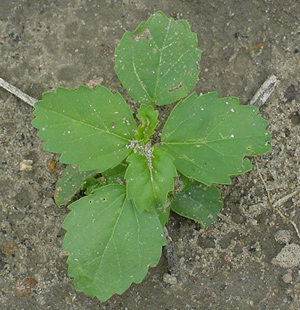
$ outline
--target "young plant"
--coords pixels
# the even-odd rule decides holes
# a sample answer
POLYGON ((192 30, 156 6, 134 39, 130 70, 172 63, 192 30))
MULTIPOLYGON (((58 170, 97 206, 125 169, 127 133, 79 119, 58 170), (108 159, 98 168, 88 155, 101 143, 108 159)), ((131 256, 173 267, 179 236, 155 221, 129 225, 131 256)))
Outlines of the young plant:
POLYGON ((66 233, 62 247, 69 252, 69 275, 73 277, 76 290, 103 301, 109 299, 114 293, 121 294, 134 282, 139 283, 145 278, 149 266, 155 266, 160 259, 162 247, 166 244, 163 228, 168 220, 170 210, 198 222, 204 227, 213 223, 222 206, 219 190, 213 184, 231 184, 230 176, 244 173, 252 169, 248 156, 254 156, 268 152, 270 135, 266 130, 267 121, 257 115, 258 107, 239 105, 238 99, 233 97, 219 98, 215 92, 199 96, 194 92, 188 95, 197 82, 199 73, 198 64, 201 56, 196 34, 192 32, 187 21, 168 18, 161 12, 157 12, 146 21, 142 22, 134 32, 126 32, 115 50, 115 72, 132 99, 140 105, 135 118, 120 93, 114 94, 100 84, 95 90, 80 85, 76 90, 62 88, 43 94, 43 99, 35 104, 33 125, 39 130, 38 134, 45 142, 44 150, 61 154, 60 161, 67 164, 63 177, 57 184, 55 198, 58 205, 67 204, 80 191, 86 195, 67 206, 71 210, 63 224, 66 233), (165 123, 161 132, 153 136, 159 122, 157 107, 179 101, 165 123))

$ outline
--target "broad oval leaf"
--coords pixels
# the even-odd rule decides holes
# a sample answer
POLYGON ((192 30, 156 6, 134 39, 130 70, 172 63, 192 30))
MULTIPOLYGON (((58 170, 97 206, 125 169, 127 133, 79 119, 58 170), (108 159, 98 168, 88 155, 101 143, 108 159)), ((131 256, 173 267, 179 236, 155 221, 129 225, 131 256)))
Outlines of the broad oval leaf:
POLYGON ((231 183, 230 176, 243 173, 247 171, 251 170, 251 162, 244 156, 254 156, 268 152, 271 147, 267 144, 270 139, 270 134, 265 130, 269 122, 257 115, 258 111, 257 107, 251 106, 239 105, 238 98, 231 97, 218 99, 217 93, 213 92, 198 97, 195 92, 177 104, 166 122, 162 132, 162 138, 163 146, 174 159, 174 163, 177 169, 184 175, 207 185, 212 185, 212 183, 227 184, 231 183))
POLYGON ((171 203, 171 209, 175 212, 182 216, 186 217, 195 221, 199 222, 202 228, 204 228, 210 225, 216 221, 217 215, 219 213, 223 206, 222 202, 220 201, 221 197, 219 190, 213 185, 210 187, 194 182, 192 182, 187 191, 176 193, 174 195, 174 199, 171 203))
POLYGON ((174 178, 177 174, 177 172, 172 159, 165 151, 158 147, 149 147, 151 148, 144 147, 141 151, 137 150, 137 152, 130 155, 126 160, 130 163, 127 169, 125 176, 127 183, 127 197, 133 201, 133 204, 139 211, 155 209, 164 210, 166 204, 168 192, 173 190, 174 186, 174 178))
POLYGON ((70 211, 63 224, 63 228, 67 230, 62 247, 70 253, 67 262, 69 266, 69 276, 73 277, 75 289, 92 297, 96 296, 101 302, 110 298, 114 293, 121 294, 133 283, 140 283, 146 275, 149 267, 155 266, 159 261, 162 249, 166 242, 162 228, 156 213, 138 212, 126 198, 125 186, 113 184, 98 189, 92 194, 73 203, 69 207, 70 211))
POLYGON ((183 97, 196 85, 199 73, 197 63, 201 57, 201 51, 197 48, 198 42, 196 34, 192 32, 187 20, 180 20, 176 21, 172 18, 168 18, 161 12, 157 12, 150 17, 147 21, 141 23, 133 33, 129 32, 125 33, 115 51, 115 71, 123 85, 133 99, 139 103, 144 104, 155 104, 160 106, 175 102, 183 97))
POLYGON ((81 171, 87 171, 95 169, 101 172, 113 167, 120 163, 129 154, 130 150, 126 147, 130 144, 129 140, 134 139, 137 126, 129 107, 119 93, 113 94, 103 86, 99 86, 94 90, 84 86, 79 86, 78 90, 61 88, 57 88, 56 92, 48 92, 43 95, 43 100, 39 101, 35 104, 35 109, 34 114, 36 117, 32 122, 33 126, 39 129, 38 136, 46 141, 44 150, 56 153, 61 153, 60 161, 67 164, 78 164, 81 171))
POLYGON ((66 204, 71 201, 75 194, 79 192, 82 187, 87 179, 96 176, 98 172, 96 170, 88 171, 79 171, 77 166, 68 165, 64 170, 63 175, 60 180, 56 184, 56 189, 54 193, 54 198, 57 205, 62 205, 66 204))

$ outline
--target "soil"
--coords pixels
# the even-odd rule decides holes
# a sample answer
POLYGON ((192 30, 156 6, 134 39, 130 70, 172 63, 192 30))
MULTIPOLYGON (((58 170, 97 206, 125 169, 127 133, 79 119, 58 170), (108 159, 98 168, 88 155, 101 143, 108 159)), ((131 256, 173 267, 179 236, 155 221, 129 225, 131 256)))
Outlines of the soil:
POLYGON ((175 279, 169 275, 168 263, 164 254, 157 267, 151 269, 142 284, 134 284, 121 296, 116 295, 104 303, 76 292, 67 273, 66 254, 61 247, 64 234, 61 224, 68 211, 55 205, 52 198, 55 185, 64 167, 59 163, 55 170, 46 166, 49 159, 58 160, 58 156, 43 151, 43 143, 36 135, 37 131, 31 126, 33 108, 0 88, 0 140, 1 144, 0 181, 0 308, 4 310, 85 309, 127 310, 242 309, 300 309, 300 241, 295 228, 300 228, 300 204, 299 200, 300 178, 300 85, 299 81, 300 57, 300 0, 252 0, 246 1, 228 0, 203 1, 199 0, 51 0, 1 0, 0 19, 0 76, 33 97, 40 99, 43 92, 54 90, 58 86, 76 88, 79 84, 100 83, 112 90, 125 94, 114 72, 114 49, 125 31, 135 29, 138 24, 160 9, 169 17, 187 19, 198 36, 202 51, 201 74, 196 90, 199 94, 218 90, 219 96, 239 96, 242 104, 247 104, 269 75, 275 74, 280 81, 275 90, 260 110, 260 114, 270 122, 272 152, 257 158, 257 166, 252 158, 254 169, 248 173, 232 178, 232 185, 220 187, 224 201, 224 208, 216 223, 204 230, 192 221, 172 214, 168 228, 179 259, 180 278, 175 279), (277 210, 268 203, 268 194, 277 210))

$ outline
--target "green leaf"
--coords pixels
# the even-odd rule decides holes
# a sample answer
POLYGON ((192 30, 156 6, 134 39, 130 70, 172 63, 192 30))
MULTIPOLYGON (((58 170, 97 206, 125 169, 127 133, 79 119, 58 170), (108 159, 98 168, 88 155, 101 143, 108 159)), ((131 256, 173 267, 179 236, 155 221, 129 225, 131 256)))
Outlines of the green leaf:
POLYGON ((214 185, 210 187, 200 184, 196 182, 193 182, 191 187, 187 191, 180 193, 174 193, 174 200, 171 204, 171 209, 180 215, 188 218, 198 222, 204 228, 210 225, 216 221, 217 215, 221 209, 223 205, 220 199, 221 197, 218 189, 214 185))
POLYGON ((92 297, 96 296, 101 302, 110 298, 114 293, 121 294, 134 282, 139 284, 146 275, 149 266, 154 266, 159 262, 162 248, 166 243, 163 231, 156 213, 138 212, 126 198, 125 186, 116 184, 104 186, 98 189, 92 194, 73 203, 69 207, 70 211, 63 224, 63 228, 67 230, 62 247, 70 253, 67 262, 69 266, 69 276, 73 277, 75 289, 92 297))
POLYGON ((125 33, 115 51, 115 71, 123 85, 133 99, 139 103, 144 104, 155 104, 160 106, 175 102, 183 97, 196 85, 199 73, 197 63, 201 57, 201 51, 197 48, 198 42, 196 34, 192 32, 190 26, 186 20, 177 20, 167 18, 162 12, 157 12, 151 16, 148 20, 141 23, 133 33, 129 32, 125 33))
POLYGON ((81 189, 84 190, 85 190, 84 193, 86 196, 90 194, 95 190, 100 187, 104 185, 98 177, 98 179, 94 178, 89 178, 85 180, 83 185, 81 189))
POLYGON ((56 184, 56 189, 54 194, 54 198, 57 205, 62 205, 66 204, 71 201, 74 196, 81 190, 86 180, 98 174, 97 170, 87 171, 79 171, 77 167, 68 165, 65 169, 61 178, 56 184))
POLYGON ((94 186, 98 184, 99 184, 99 182, 96 178, 90 177, 86 179, 85 179, 84 183, 82 185, 81 189, 84 190, 94 186))
POLYGON ((145 144, 151 140, 148 138, 154 134, 155 130, 156 127, 159 121, 157 120, 159 112, 155 110, 154 110, 153 106, 151 106, 141 105, 138 111, 137 117, 138 119, 141 123, 138 127, 136 135, 136 139, 138 140, 142 140, 144 145, 145 144))
POLYGON ((170 206, 165 206, 162 208, 160 208, 156 206, 156 208, 152 211, 155 212, 158 214, 158 217, 162 227, 164 227, 167 222, 168 222, 170 213, 170 206))
POLYGON ((159 209, 164 211, 167 199, 168 192, 173 190, 174 186, 174 177, 178 174, 171 158, 165 151, 158 147, 151 147, 145 146, 140 150, 136 150, 137 152, 130 155, 127 160, 130 163, 126 172, 125 177, 127 181, 127 197, 133 201, 133 205, 141 212, 144 210, 159 209))
POLYGON ((176 192, 180 192, 182 193, 189 189, 195 182, 193 179, 185 177, 185 176, 179 173, 177 178, 175 180, 175 187, 174 191, 176 192))
POLYGON ((213 92, 198 97, 196 93, 193 93, 187 98, 178 103, 170 115, 162 131, 162 138, 163 146, 174 159, 174 163, 177 169, 187 177, 192 178, 207 185, 214 183, 225 184, 231 184, 230 176, 238 174, 251 170, 251 162, 244 156, 254 156, 268 152, 271 148, 267 143, 270 139, 270 134, 266 130, 268 122, 257 115, 258 111, 258 107, 241 105, 238 104, 238 98, 231 97, 218 99, 217 93, 213 92))
POLYGON ((132 115, 129 107, 119 93, 113 94, 103 86, 98 86, 95 91, 85 86, 79 86, 78 90, 59 88, 54 92, 48 92, 43 95, 43 99, 35 104, 35 109, 34 114, 36 117, 31 124, 39 129, 38 136, 46 141, 44 150, 56 153, 61 153, 60 161, 69 164, 78 164, 81 171, 87 171, 95 169, 99 171, 104 171, 117 165, 124 160, 131 150, 126 147, 131 143, 128 141, 135 137, 135 132, 137 127, 132 115))
POLYGON ((100 174, 105 178, 105 184, 114 184, 112 183, 124 184, 124 178, 127 167, 127 164, 122 163, 117 166, 113 168, 107 170, 100 174))

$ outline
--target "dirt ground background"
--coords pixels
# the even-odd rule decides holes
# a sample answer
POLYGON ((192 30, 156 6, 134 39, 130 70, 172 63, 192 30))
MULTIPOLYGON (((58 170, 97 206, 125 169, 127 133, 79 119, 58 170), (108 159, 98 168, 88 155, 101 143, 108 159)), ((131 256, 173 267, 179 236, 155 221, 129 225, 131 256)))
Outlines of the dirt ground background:
POLYGON ((116 310, 158 310, 213 309, 218 310, 247 309, 300 309, 300 241, 292 224, 283 219, 267 202, 267 189, 274 205, 300 228, 300 212, 299 193, 289 198, 283 198, 300 188, 300 102, 300 0, 251 0, 247 1, 227 0, 160 0, 19 0, 0 0, 0 76, 35 98, 40 99, 42 93, 61 86, 74 88, 91 80, 101 83, 114 91, 124 92, 114 73, 114 49, 125 30, 134 30, 140 21, 147 19, 151 13, 161 9, 170 17, 187 19, 199 37, 199 46, 202 50, 201 73, 196 89, 200 93, 216 90, 220 96, 239 96, 242 104, 247 104, 269 75, 274 74, 281 79, 273 94, 260 110, 262 116, 269 120, 273 151, 258 158, 258 171, 253 160, 254 170, 244 175, 232 178, 232 186, 220 187, 225 205, 219 220, 205 231, 192 221, 173 215, 168 226, 178 254, 181 277, 172 285, 167 277, 168 265, 164 255, 156 268, 152 268, 144 281, 138 285, 134 284, 121 296, 114 296, 104 304, 74 290, 71 279, 67 276, 66 254, 61 249, 64 232, 60 226, 67 213, 67 209, 56 207, 52 199, 54 188, 63 168, 60 164, 54 173, 50 173, 46 164, 48 159, 58 159, 57 155, 43 152, 43 143, 36 135, 36 131, 31 125, 33 108, 0 88, 0 220, 0 310, 35 310, 39 309, 68 310, 97 309, 116 310), (33 161, 31 171, 20 171, 20 163, 25 159, 33 161), (259 177, 259 170, 266 183, 266 188, 259 177))

